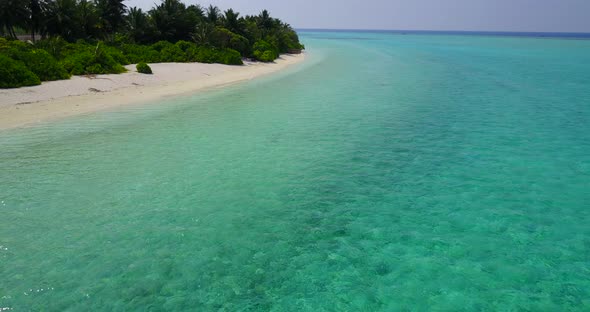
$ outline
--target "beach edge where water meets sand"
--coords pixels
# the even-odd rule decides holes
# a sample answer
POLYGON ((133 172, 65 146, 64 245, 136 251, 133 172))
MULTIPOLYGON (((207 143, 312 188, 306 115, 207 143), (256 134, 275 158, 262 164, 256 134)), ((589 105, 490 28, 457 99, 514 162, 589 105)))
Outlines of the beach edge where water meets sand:
POLYGON ((286 53, 272 63, 247 62, 242 66, 234 66, 218 64, 190 63, 161 63, 151 64, 154 75, 137 74, 134 64, 126 66, 129 72, 115 75, 75 76, 68 80, 46 82, 38 86, 9 89, 0 89, 0 130, 29 126, 42 122, 55 120, 143 102, 149 102, 162 97, 180 95, 234 84, 274 73, 293 65, 300 63, 305 59, 305 53, 293 55, 286 53))

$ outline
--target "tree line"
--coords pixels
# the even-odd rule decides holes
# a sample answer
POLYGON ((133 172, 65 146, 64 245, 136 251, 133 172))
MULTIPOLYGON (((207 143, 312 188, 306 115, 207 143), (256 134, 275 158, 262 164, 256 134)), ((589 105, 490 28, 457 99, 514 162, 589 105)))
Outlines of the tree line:
POLYGON ((297 34, 290 25, 272 16, 264 9, 260 14, 242 16, 232 9, 222 10, 215 6, 186 5, 179 0, 163 0, 146 12, 136 7, 127 7, 123 0, 0 0, 0 36, 7 38, 0 40, 0 87, 11 87, 37 84, 41 81, 67 79, 70 75, 116 73, 125 71, 122 65, 144 62, 199 62, 237 65, 242 64, 242 58, 246 57, 266 62, 274 61, 281 53, 297 52, 304 48, 300 42, 297 34), (24 43, 15 39, 27 33, 32 42, 24 43), (26 75, 14 74, 29 69, 26 75))
POLYGON ((301 49, 297 35, 290 25, 270 16, 268 11, 264 10, 257 16, 243 16, 231 9, 224 11, 215 6, 186 5, 179 0, 164 0, 146 12, 136 7, 127 8, 123 0, 1 0, 0 5, 0 36, 17 38, 16 29, 28 30, 33 40, 59 36, 70 42, 81 39, 88 40, 114 40, 118 34, 122 39, 141 44, 148 44, 163 40, 174 42, 181 40, 192 41, 201 44, 223 44, 222 40, 246 40, 252 45, 259 40, 265 40, 280 50, 301 49), (240 36, 235 39, 231 36, 240 36))

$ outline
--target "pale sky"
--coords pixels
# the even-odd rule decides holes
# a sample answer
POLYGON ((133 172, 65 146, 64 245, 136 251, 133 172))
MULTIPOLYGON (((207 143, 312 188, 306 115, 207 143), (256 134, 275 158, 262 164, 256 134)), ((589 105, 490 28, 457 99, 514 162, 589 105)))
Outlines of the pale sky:
MULTIPOLYGON (((223 9, 232 8, 243 14, 257 14, 263 9, 269 10, 272 16, 277 17, 297 28, 358 29, 436 30, 499 31, 561 32, 590 32, 590 0, 361 0, 245 0, 183 0, 187 4, 200 4, 205 7, 211 3, 223 9)), ((126 5, 148 9, 161 0, 126 0, 126 5)))

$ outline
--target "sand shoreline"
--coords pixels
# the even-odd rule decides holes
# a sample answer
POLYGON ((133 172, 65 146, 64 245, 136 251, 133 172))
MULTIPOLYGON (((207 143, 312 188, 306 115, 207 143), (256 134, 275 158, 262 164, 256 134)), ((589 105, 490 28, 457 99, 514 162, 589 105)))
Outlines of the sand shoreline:
POLYGON ((225 86, 252 79, 276 72, 289 66, 302 62, 305 57, 303 53, 298 55, 283 55, 273 63, 245 62, 245 66, 232 66, 217 64, 187 63, 165 63, 151 64, 154 75, 137 74, 134 64, 126 66, 129 72, 117 75, 98 75, 94 77, 75 76, 68 80, 46 82, 39 86, 11 89, 0 89, 0 130, 33 125, 39 122, 54 120, 142 102, 147 102, 166 96, 171 96, 225 86))

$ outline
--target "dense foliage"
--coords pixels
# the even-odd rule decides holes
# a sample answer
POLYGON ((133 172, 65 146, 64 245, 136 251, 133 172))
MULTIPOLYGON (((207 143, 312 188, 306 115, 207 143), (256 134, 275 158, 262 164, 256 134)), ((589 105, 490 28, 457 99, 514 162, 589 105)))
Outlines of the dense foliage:
POLYGON ((256 16, 242 16, 231 9, 222 12, 218 7, 212 6, 205 8, 198 5, 186 5, 179 0, 162 0, 146 13, 137 7, 127 8, 122 0, 2 0, 0 4, 0 35, 15 39, 19 29, 22 36, 25 29, 33 42, 40 37, 44 39, 60 37, 69 42, 75 42, 81 39, 91 42, 104 41, 111 43, 122 42, 140 44, 153 44, 159 41, 167 41, 174 43, 183 40, 193 42, 199 45, 222 49, 230 48, 237 51, 244 57, 254 57, 253 45, 261 40, 273 45, 274 49, 281 53, 303 48, 295 31, 288 25, 276 18, 272 18, 266 9, 256 16))
POLYGON ((124 65, 143 62, 197 62, 241 65, 244 56, 265 62, 274 61, 281 54, 303 49, 296 32, 287 24, 270 16, 266 9, 256 16, 242 16, 231 9, 222 12, 218 7, 212 6, 205 8, 198 5, 186 5, 179 0, 163 0, 146 13, 137 7, 127 8, 122 0, 1 0, 0 5, 0 35, 9 39, 0 39, 0 54, 3 62, 8 64, 4 71, 22 68, 28 69, 21 75, 0 75, 0 86, 5 87, 34 84, 40 81, 67 79, 71 75, 121 73, 125 71, 124 65), (15 40, 23 35, 23 31, 27 32, 31 41, 27 43, 15 40))
POLYGON ((141 62, 136 65, 136 68, 139 73, 146 74, 152 74, 152 71, 149 65, 144 62, 141 62))
POLYGON ((39 85, 40 81, 38 77, 25 66, 22 62, 14 60, 4 55, 0 54, 0 88, 11 88, 25 86, 39 85))
POLYGON ((95 47, 88 45, 81 44, 73 45, 71 50, 66 50, 66 52, 58 56, 62 61, 64 68, 74 75, 93 74, 98 74, 121 73, 126 71, 124 67, 116 61, 114 55, 104 48, 98 43, 95 47))
POLYGON ((58 63, 56 59, 49 54, 46 50, 35 48, 31 45, 18 41, 13 41, 9 42, 4 39, 0 38, 0 54, 7 56, 12 59, 21 62, 42 81, 68 79, 70 76, 68 72, 58 63))
POLYGON ((254 45, 253 50, 254 50, 253 54, 256 59, 265 62, 270 62, 277 58, 279 53, 278 49, 274 46, 263 40, 258 40, 254 45))

